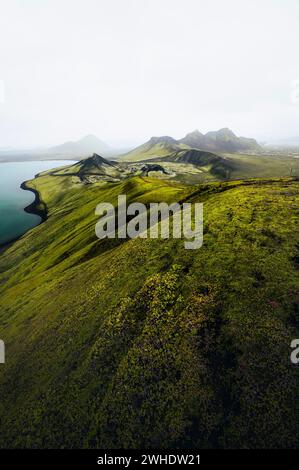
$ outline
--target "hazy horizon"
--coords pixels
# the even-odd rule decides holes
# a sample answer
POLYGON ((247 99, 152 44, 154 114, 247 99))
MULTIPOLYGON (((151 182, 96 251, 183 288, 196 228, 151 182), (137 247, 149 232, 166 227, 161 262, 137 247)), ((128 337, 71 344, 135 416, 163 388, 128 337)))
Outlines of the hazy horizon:
POLYGON ((111 146, 118 148, 133 147, 146 141, 153 135, 169 135, 178 139, 197 128, 203 133, 229 126, 238 136, 252 137, 261 142, 275 143, 281 140, 299 138, 299 65, 296 60, 296 46, 299 41, 299 4, 294 0, 287 0, 283 3, 276 0, 253 1, 249 2, 212 0, 208 3, 202 0, 166 0, 162 2, 142 0, 81 0, 74 2, 67 0, 36 1, 5 0, 1 2, 0 33, 0 148, 26 149, 55 146, 67 141, 76 141, 91 133, 111 146))
MULTIPOLYGON (((61 142, 57 142, 52 145, 45 146, 25 147, 8 147, 4 148, 0 147, 0 152, 5 152, 32 151, 37 150, 35 151, 47 150, 52 149, 56 147, 60 147, 65 144, 72 143, 78 143, 85 140, 85 139, 94 138, 98 139, 102 144, 107 145, 107 150, 111 149, 118 150, 125 149, 126 146, 115 146, 111 145, 111 143, 104 140, 100 137, 93 134, 87 134, 77 139, 66 141, 61 142)), ((135 144, 127 145, 127 148, 133 148, 141 145, 149 141, 153 137, 171 137, 178 141, 186 136, 187 134, 199 131, 202 132, 198 129, 194 129, 189 132, 183 135, 177 136, 172 136, 162 133, 158 136, 149 134, 144 141, 140 141, 135 144)), ((223 128, 219 129, 211 129, 206 133, 223 130, 223 128)), ((251 137, 249 136, 243 136, 237 135, 237 137, 251 137)), ((235 132, 231 129, 228 129, 233 132, 235 132)))

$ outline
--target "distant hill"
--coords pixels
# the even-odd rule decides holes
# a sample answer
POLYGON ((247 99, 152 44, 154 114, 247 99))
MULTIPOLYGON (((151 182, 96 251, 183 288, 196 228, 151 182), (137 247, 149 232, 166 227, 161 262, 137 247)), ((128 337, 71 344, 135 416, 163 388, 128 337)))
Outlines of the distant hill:
POLYGON ((254 152, 262 150, 262 149, 255 139, 242 137, 237 137, 229 128, 224 128, 217 131, 213 131, 203 134, 197 130, 194 131, 188 134, 182 139, 179 142, 194 148, 218 152, 226 152, 230 153, 243 152, 254 152))
POLYGON ((179 142, 173 138, 169 136, 162 136, 160 137, 153 137, 148 141, 144 144, 139 146, 131 151, 121 156, 120 155, 120 160, 129 161, 138 161, 165 156, 182 149, 187 147, 184 144, 179 142))
POLYGON ((113 154, 113 149, 109 147, 106 143, 102 141, 93 135, 88 135, 77 141, 70 141, 63 144, 48 149, 44 153, 48 155, 53 155, 66 158, 67 157, 76 157, 83 158, 88 156, 94 153, 99 153, 108 156, 113 154))

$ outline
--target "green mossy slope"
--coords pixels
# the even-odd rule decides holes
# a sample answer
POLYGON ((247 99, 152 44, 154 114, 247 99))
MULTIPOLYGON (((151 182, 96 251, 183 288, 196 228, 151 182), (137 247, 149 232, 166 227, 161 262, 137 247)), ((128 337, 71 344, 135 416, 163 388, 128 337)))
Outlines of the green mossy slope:
POLYGON ((290 341, 299 336, 298 212, 299 182, 291 179, 218 183, 192 187, 172 182, 138 177, 116 184, 81 185, 76 176, 52 176, 44 174, 30 183, 47 205, 48 220, 24 236, 0 256, 0 334, 6 345, 6 364, 0 366, 0 391, 1 447, 192 447, 298 447, 299 425, 299 369, 290 363, 290 341), (199 250, 185 250, 183 240, 97 240, 94 231, 96 221, 95 206, 102 201, 116 203, 118 194, 127 194, 128 202, 181 201, 204 202, 204 245, 199 250))

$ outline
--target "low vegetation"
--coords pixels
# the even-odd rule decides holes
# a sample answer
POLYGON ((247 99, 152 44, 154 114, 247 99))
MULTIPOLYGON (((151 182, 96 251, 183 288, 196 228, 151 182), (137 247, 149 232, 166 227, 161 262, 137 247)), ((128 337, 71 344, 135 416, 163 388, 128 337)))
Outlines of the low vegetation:
POLYGON ((137 176, 118 182, 101 181, 85 185, 70 167, 55 174, 45 173, 27 184, 40 194, 41 204, 47 204, 48 218, 44 223, 26 234, 0 256, 0 332, 6 344, 6 364, 0 367, 0 385, 1 447, 100 447, 104 448, 185 447, 209 448, 298 447, 299 423, 298 389, 299 385, 299 369, 290 363, 290 341, 299 335, 298 306, 298 212, 299 182, 295 178, 257 179, 189 185, 174 181, 137 176), (126 194, 129 202, 181 201, 204 202, 204 245, 198 250, 185 250, 183 240, 97 240, 94 230, 97 219, 94 208, 102 201, 116 203, 118 194, 126 194))

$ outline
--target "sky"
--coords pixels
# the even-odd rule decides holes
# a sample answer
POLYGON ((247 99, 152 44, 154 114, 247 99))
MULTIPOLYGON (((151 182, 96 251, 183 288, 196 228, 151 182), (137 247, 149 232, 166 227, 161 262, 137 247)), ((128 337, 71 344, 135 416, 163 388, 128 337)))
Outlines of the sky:
POLYGON ((178 138, 195 129, 205 132, 225 127, 231 128, 236 134, 268 142, 291 138, 299 138, 299 0, 149 0, 0 0, 0 148, 26 148, 55 145, 70 140, 77 140, 87 134, 94 134, 114 147, 134 146, 147 140, 152 136, 169 135, 178 138))

